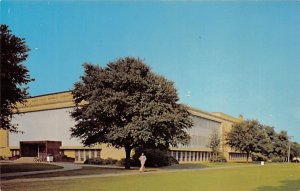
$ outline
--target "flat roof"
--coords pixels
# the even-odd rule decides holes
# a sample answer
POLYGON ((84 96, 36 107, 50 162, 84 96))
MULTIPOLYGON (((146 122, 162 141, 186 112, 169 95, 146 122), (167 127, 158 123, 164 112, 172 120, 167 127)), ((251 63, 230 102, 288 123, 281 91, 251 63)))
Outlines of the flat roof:
MULTIPOLYGON (((76 106, 73 100, 73 96, 71 91, 64 91, 62 92, 58 92, 54 93, 35 96, 28 98, 26 103, 24 104, 17 104, 18 109, 22 113, 41 111, 48 110, 67 108, 71 108, 76 106)), ((224 113, 220 112, 208 112, 185 105, 188 109, 189 112, 193 115, 201 117, 206 117, 210 119, 210 120, 214 120, 219 122, 219 120, 223 121, 224 120, 231 122, 238 122, 243 120, 242 117, 236 118, 224 113)), ((87 102, 82 102, 81 105, 87 104, 87 102)))

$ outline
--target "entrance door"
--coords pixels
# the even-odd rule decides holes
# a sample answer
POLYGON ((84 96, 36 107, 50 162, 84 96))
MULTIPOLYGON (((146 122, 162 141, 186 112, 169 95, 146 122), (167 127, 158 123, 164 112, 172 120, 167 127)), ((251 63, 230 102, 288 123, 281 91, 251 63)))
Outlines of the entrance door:
POLYGON ((21 156, 24 157, 36 157, 40 154, 37 153, 41 153, 45 152, 45 145, 43 144, 22 144, 21 149, 21 156))

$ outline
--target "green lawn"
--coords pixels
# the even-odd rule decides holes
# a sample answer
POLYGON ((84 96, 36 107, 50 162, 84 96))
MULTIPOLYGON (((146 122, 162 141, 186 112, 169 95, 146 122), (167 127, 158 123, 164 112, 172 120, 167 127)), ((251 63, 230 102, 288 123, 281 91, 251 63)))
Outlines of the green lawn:
MULTIPOLYGON (((41 178, 54 177, 71 176, 86 175, 107 174, 118 173, 116 174, 125 173, 134 173, 139 172, 138 169, 132 169, 129 171, 121 168, 103 168, 105 167, 98 168, 96 165, 95 167, 83 166, 83 168, 82 169, 66 171, 47 173, 38 174, 30 175, 26 175, 13 177, 1 178, 3 180, 8 180, 20 178, 24 179, 25 178, 41 178)), ((186 164, 182 164, 170 166, 162 168, 146 168, 147 173, 148 172, 164 170, 190 169, 212 168, 213 167, 241 166, 248 165, 253 165, 253 163, 188 163, 186 164)), ((32 167, 31 171, 34 171, 42 167, 41 164, 31 164, 26 166, 24 165, 16 164, 12 164, 10 165, 6 165, 4 170, 7 172, 16 172, 16 170, 22 171, 21 170, 21 169, 25 169, 26 171, 30 171, 30 167, 32 167)), ((46 168, 50 168, 51 166, 51 165, 47 166, 43 166, 46 168)), ((52 166, 52 167, 53 168, 56 166, 52 166)))
POLYGON ((163 173, 143 173, 136 175, 130 175, 114 177, 80 179, 61 180, 59 181, 43 181, 35 182, 13 183, 8 183, 2 182, 1 187, 3 191, 8 190, 62 190, 79 191, 83 190, 118 191, 136 191, 140 190, 147 191, 154 191, 158 190, 167 191, 196 191, 200 190, 211 191, 266 191, 296 191, 300 190, 300 164, 268 164, 264 166, 258 166, 220 169, 209 169, 194 171, 183 171, 163 173))
POLYGON ((22 163, 18 164, 14 163, 9 163, 11 164, 0 164, 0 172, 4 174, 5 173, 20 172, 37 171, 50 170, 57 169, 61 169, 62 167, 54 165, 41 163, 22 163))
POLYGON ((31 175, 18 176, 14 177, 8 177, 6 178, 4 177, 0 179, 4 180, 8 180, 20 178, 24 179, 25 178, 38 178, 57 177, 71 176, 88 175, 102 174, 106 174, 119 173, 117 174, 123 173, 134 172, 138 172, 138 170, 131 170, 129 171, 124 169, 110 168, 106 168, 88 167, 83 167, 82 169, 65 171, 56 172, 48 173, 37 174, 31 175))
POLYGON ((217 163, 205 162, 203 163, 186 163, 175 165, 164 167, 161 169, 196 169, 203 168, 220 167, 225 167, 230 166, 228 167, 234 166, 238 166, 255 165, 259 165, 259 163, 254 163, 248 162, 250 163, 242 162, 235 162, 221 163, 217 163))

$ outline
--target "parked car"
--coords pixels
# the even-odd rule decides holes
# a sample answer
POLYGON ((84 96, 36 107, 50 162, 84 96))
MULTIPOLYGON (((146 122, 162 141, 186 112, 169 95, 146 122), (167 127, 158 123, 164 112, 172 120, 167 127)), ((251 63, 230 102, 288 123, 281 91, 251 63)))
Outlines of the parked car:
POLYGON ((300 162, 300 158, 298 157, 299 158, 295 157, 292 159, 292 162, 299 163, 300 162))

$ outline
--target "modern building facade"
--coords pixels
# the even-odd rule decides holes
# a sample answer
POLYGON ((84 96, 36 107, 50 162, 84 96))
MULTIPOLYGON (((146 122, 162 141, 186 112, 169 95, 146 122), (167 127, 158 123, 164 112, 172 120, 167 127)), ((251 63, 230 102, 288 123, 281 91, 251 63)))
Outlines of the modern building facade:
MULTIPOLYGON (((71 92, 61 92, 29 98, 25 105, 18 105, 19 111, 23 114, 14 116, 13 123, 19 124, 19 130, 24 133, 10 133, 4 130, 0 130, 0 156, 4 157, 23 156, 44 156, 48 154, 64 156, 74 159, 74 162, 81 163, 90 158, 109 158, 120 159, 125 157, 125 153, 124 149, 118 149, 102 144, 91 147, 84 147, 79 140, 70 136, 70 128, 75 126, 75 121, 71 118, 70 113, 73 109, 75 105, 73 101, 71 92)), ((223 113, 211 113, 188 107, 192 117, 193 127, 187 131, 191 137, 190 145, 184 146, 180 146, 176 148, 171 148, 171 154, 180 162, 191 162, 208 161, 212 155, 211 149, 207 147, 210 136, 214 129, 218 131, 221 137, 222 146, 221 151, 228 161, 246 160, 246 155, 242 153, 232 151, 229 147, 225 145, 225 135, 231 128, 233 124, 243 120, 242 117, 236 118, 230 116, 223 113)))

